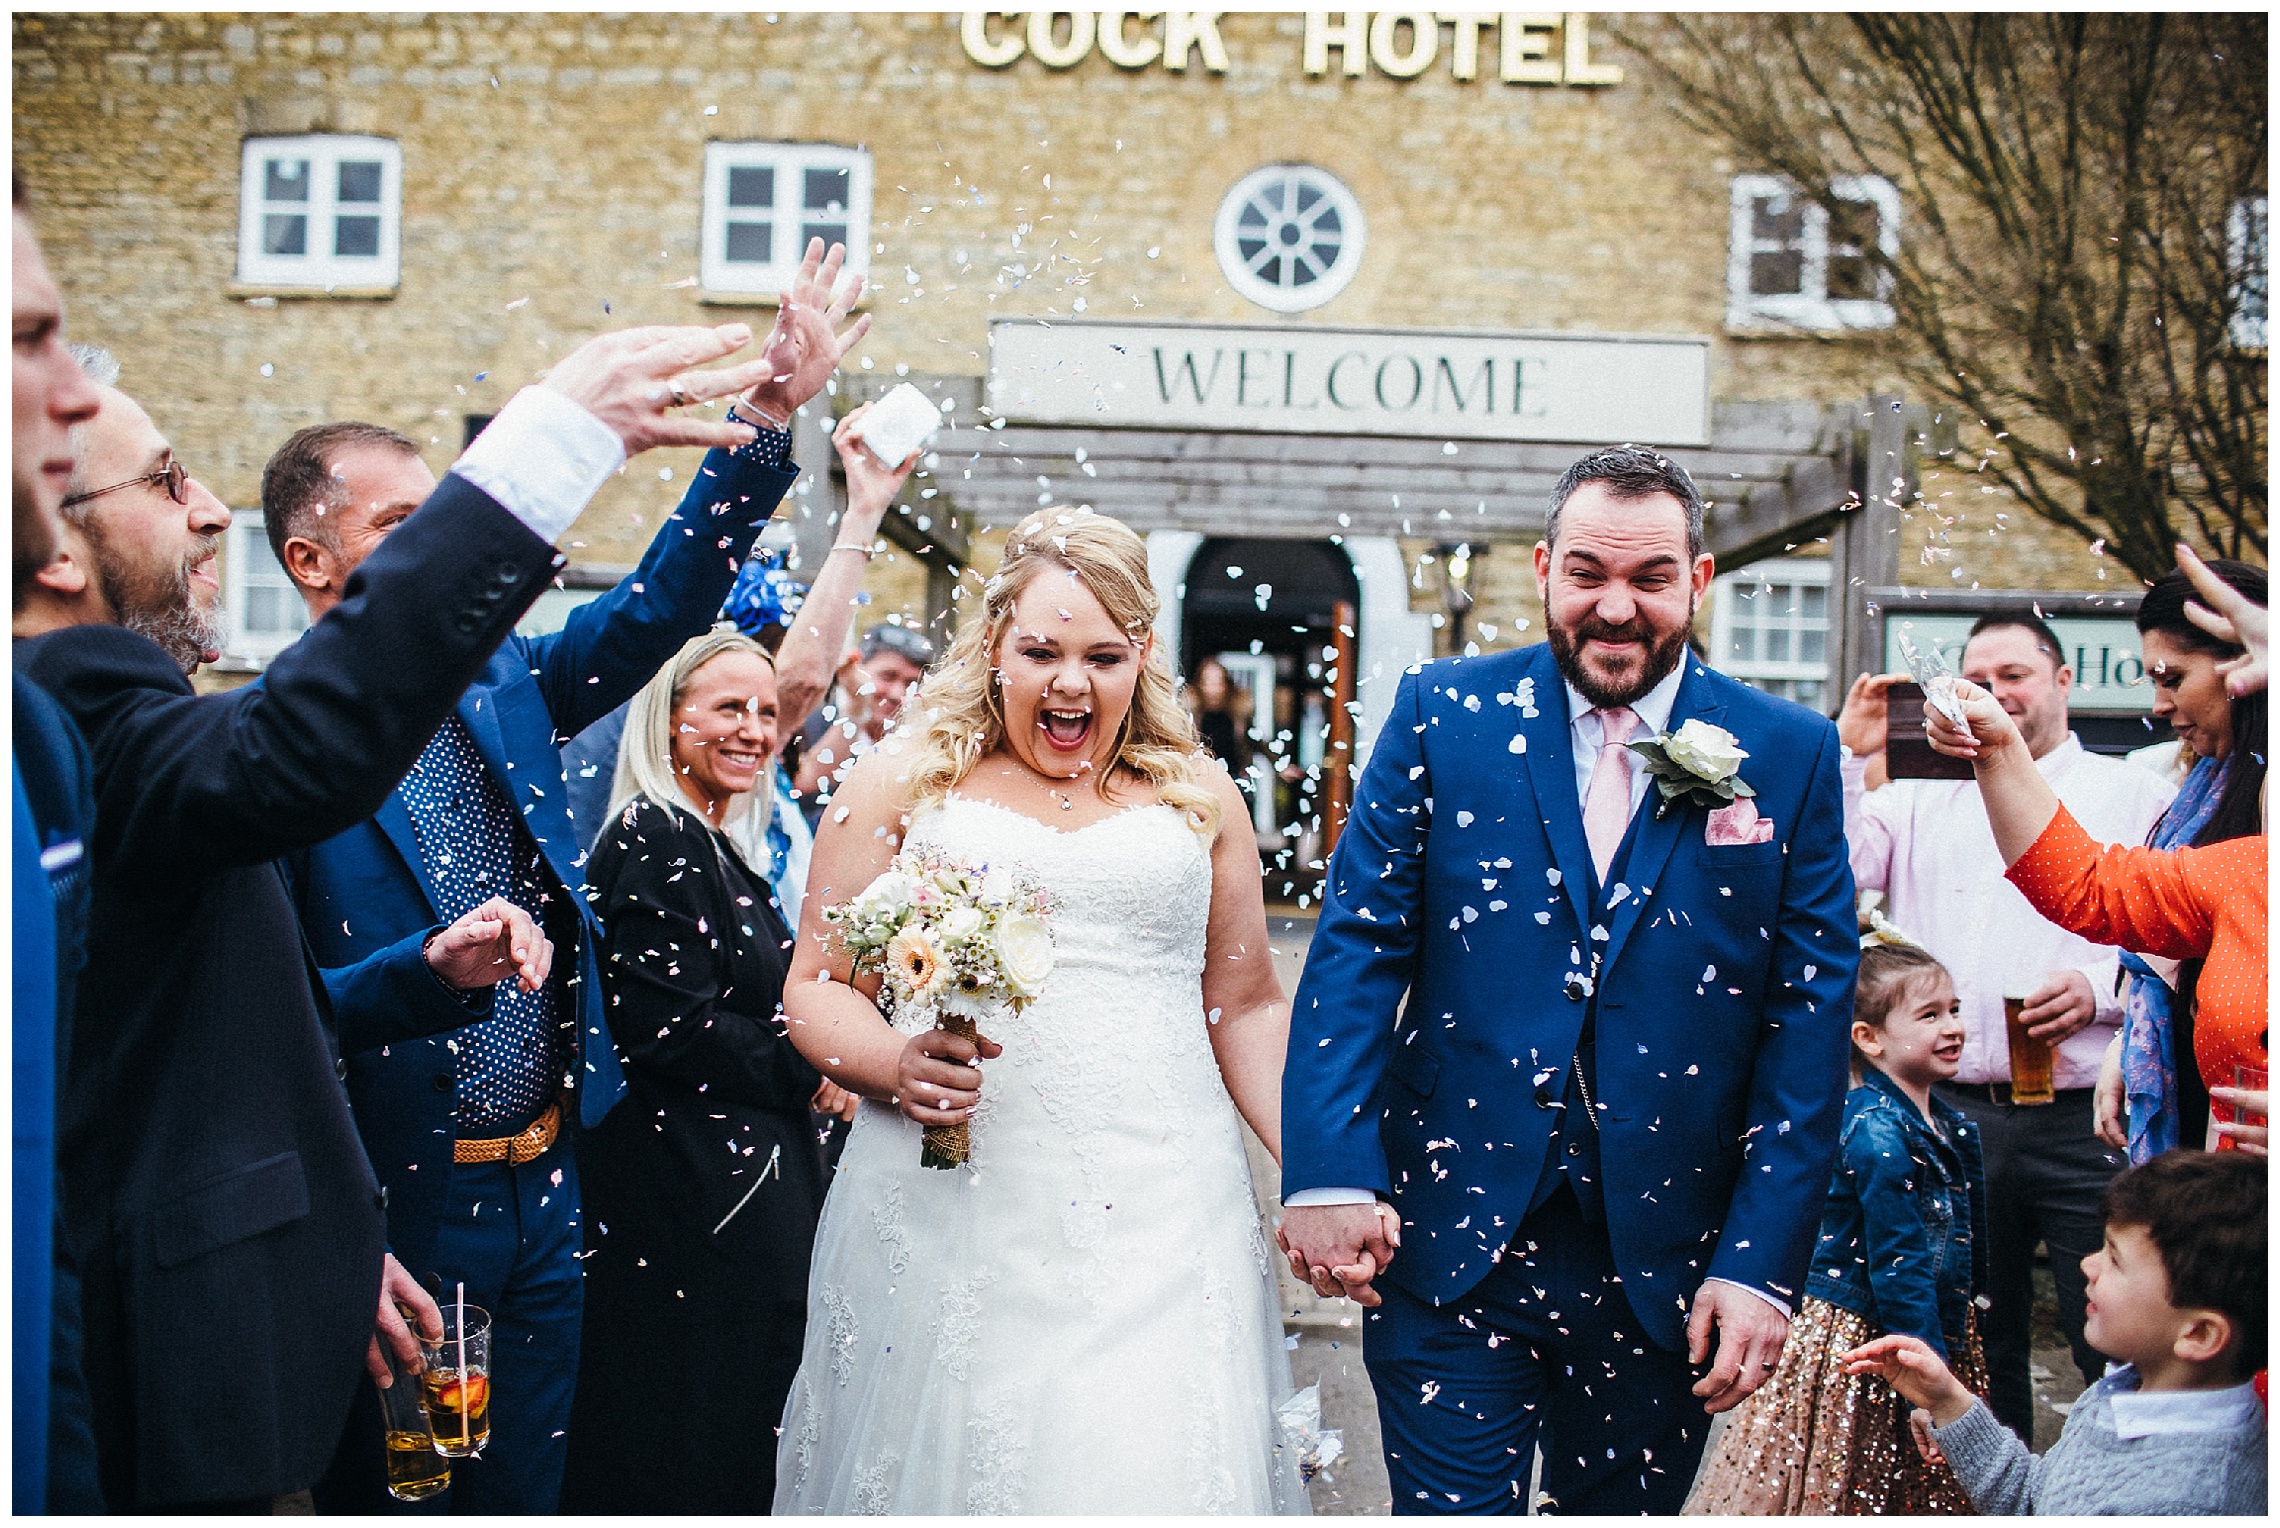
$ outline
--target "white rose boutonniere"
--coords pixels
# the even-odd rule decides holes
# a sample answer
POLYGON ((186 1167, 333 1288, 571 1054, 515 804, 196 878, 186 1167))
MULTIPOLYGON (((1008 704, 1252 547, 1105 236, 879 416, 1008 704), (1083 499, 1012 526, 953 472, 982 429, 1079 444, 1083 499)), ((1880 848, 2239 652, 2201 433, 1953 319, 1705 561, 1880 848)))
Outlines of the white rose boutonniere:
POLYGON ((1692 718, 1675 730, 1646 741, 1626 744, 1640 757, 1661 795, 1656 816, 1665 816, 1677 805, 1699 804, 1716 809, 1756 793, 1739 775, 1742 762, 1750 756, 1729 731, 1692 718))

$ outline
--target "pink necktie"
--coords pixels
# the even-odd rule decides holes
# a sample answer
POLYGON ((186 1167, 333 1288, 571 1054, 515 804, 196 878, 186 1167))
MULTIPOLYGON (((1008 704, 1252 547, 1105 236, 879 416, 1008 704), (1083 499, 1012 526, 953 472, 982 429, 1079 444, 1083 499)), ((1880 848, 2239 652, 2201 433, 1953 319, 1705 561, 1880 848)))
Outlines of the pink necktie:
POLYGON ((1601 720, 1602 742, 1586 791, 1582 818, 1596 874, 1604 885, 1612 858, 1626 831, 1631 811, 1630 790, 1634 760, 1625 745, 1640 720, 1628 706, 1598 709, 1595 713, 1601 720))

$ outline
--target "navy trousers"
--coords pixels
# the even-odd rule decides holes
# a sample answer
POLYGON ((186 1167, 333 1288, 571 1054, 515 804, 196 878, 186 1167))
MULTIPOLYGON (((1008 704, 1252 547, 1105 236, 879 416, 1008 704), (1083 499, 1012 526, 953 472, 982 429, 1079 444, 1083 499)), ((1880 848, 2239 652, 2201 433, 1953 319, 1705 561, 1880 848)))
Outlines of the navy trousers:
POLYGON ((464 1280, 467 1302, 491 1313, 491 1432, 481 1457, 452 1461, 450 1489, 427 1503, 405 1504, 386 1499, 381 1471, 381 1432, 376 1398, 368 1382, 360 1393, 340 1455, 317 1497, 320 1512, 450 1512, 456 1514, 551 1514, 556 1511, 567 1452, 567 1432, 576 1376, 583 1310, 578 1178, 574 1152, 566 1133, 547 1153, 527 1164, 454 1165, 446 1213, 428 1270, 441 1276, 439 1303, 449 1304, 464 1280))
POLYGON ((1526 1220, 1494 1270, 1465 1298, 1437 1307, 1380 1280, 1383 1303, 1365 1315, 1363 1355, 1375 1389, 1395 1513, 1523 1514, 1535 1449, 1540 1442, 1545 1456, 1539 1510, 1559 1514, 1677 1514, 1693 1481, 1710 1420, 1689 1390, 1703 1372, 1644 1338, 1615 1272, 1605 1226, 1587 1222, 1564 1186, 1526 1220))

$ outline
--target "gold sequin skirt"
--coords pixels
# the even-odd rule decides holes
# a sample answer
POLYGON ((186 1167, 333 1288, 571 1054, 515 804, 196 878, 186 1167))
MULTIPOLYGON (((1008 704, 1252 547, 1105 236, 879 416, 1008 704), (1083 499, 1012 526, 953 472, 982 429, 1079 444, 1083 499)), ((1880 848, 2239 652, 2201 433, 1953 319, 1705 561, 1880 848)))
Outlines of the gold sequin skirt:
MULTIPOLYGON (((1690 1515, 1969 1515, 1974 1511, 1947 1464, 1924 1461, 1912 1435, 1909 1403, 1880 1378, 1846 1374, 1843 1355, 1881 1335, 1865 1317, 1808 1297, 1793 1320, 1774 1375, 1736 1410, 1684 1511, 1690 1515)), ((1976 1326, 1950 1364, 1967 1388, 1984 1397, 1988 1383, 1976 1326)))

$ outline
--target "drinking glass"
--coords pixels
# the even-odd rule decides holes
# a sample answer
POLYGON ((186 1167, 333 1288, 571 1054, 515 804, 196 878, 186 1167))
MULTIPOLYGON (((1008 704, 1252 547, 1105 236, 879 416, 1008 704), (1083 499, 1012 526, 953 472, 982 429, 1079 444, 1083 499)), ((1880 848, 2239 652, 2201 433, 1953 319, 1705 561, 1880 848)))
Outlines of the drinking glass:
POLYGON ((450 1462, 439 1454, 422 1399, 421 1370, 403 1365, 389 1344, 381 1343, 392 1379, 391 1385, 379 1390, 384 1426, 385 1487, 394 1499, 410 1502, 428 1499, 446 1490, 450 1483, 450 1462))
POLYGON ((2046 1105, 2054 1102, 2052 1048, 2049 1043, 2031 1034, 2023 1017, 2025 993, 2017 991, 2005 991, 2004 1003, 2011 1081, 2011 1103, 2023 1105, 2046 1105))
POLYGON ((491 1318, 480 1306, 441 1303, 442 1337, 433 1340, 421 1334, 425 1367, 420 1377, 422 1397, 437 1453, 452 1459, 478 1456, 488 1440, 491 1318))

